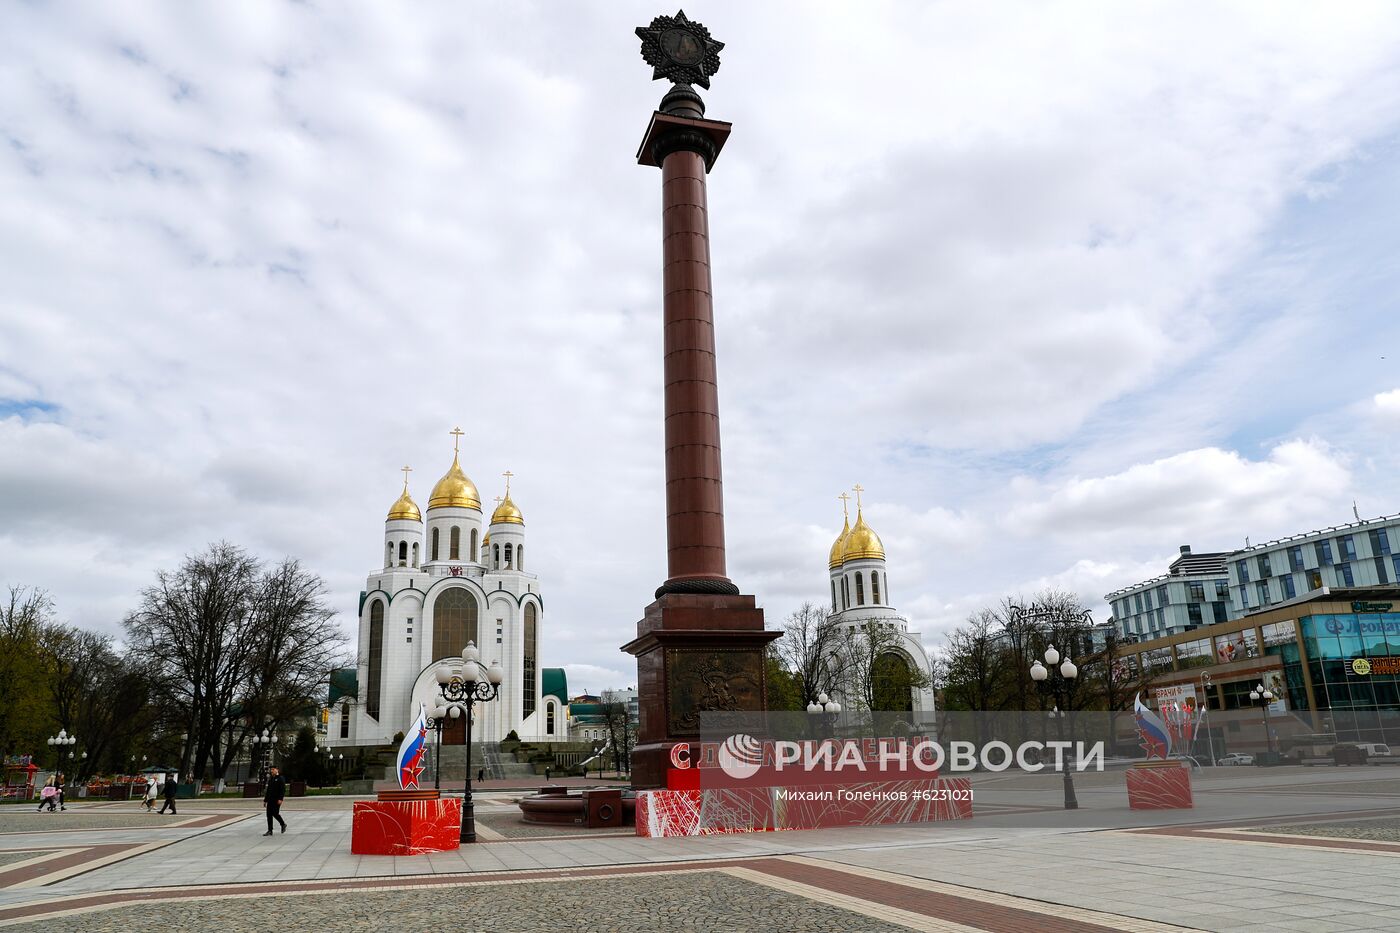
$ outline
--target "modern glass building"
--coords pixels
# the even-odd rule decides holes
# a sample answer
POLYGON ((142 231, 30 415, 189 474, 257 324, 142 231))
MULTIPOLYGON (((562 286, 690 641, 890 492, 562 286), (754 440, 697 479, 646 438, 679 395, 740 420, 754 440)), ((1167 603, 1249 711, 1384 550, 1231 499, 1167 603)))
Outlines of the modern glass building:
POLYGON ((1194 554, 1186 545, 1165 575, 1106 594, 1114 626, 1127 640, 1161 638, 1241 618, 1254 611, 1291 601, 1326 587, 1332 589, 1400 584, 1400 514, 1320 529, 1246 547, 1237 551, 1194 554))
POLYGON ((1117 659, 1124 673, 1141 682, 1144 699, 1154 706, 1177 703, 1194 708, 1205 703, 1214 750, 1261 751, 1270 746, 1285 754, 1304 754, 1304 746, 1324 746, 1338 742, 1381 743, 1400 749, 1400 585, 1322 588, 1310 594, 1209 627, 1123 646, 1117 659), (1271 736, 1263 731, 1263 710, 1249 702, 1248 692, 1262 682, 1278 697, 1269 708, 1271 736))

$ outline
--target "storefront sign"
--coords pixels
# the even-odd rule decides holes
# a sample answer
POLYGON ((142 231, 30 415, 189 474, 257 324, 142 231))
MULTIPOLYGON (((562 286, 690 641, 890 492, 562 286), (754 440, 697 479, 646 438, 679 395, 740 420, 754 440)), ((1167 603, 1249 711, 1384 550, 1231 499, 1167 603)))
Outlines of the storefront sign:
POLYGON ((1159 710, 1175 707, 1186 709, 1194 709, 1196 705, 1197 695, 1195 683, 1187 683, 1153 688, 1153 697, 1159 710))
POLYGON ((1393 604, 1389 602, 1353 601, 1351 605, 1353 612, 1363 613, 1382 612, 1391 612, 1393 604))
MULTIPOLYGON (((1326 615, 1311 618, 1313 623, 1321 623, 1321 632, 1314 628, 1314 634, 1320 635, 1324 631, 1331 634, 1348 636, 1386 634, 1400 634, 1400 618, 1365 619, 1358 615, 1326 615)), ((1390 604, 1366 604, 1373 606, 1390 606, 1390 604)), ((1387 610, 1375 609, 1367 611, 1382 612, 1387 610)))
POLYGON ((1378 658, 1356 658, 1351 660, 1350 667, 1353 674, 1360 676, 1365 676, 1373 674, 1382 675, 1395 675, 1400 674, 1400 657, 1382 657, 1378 658))

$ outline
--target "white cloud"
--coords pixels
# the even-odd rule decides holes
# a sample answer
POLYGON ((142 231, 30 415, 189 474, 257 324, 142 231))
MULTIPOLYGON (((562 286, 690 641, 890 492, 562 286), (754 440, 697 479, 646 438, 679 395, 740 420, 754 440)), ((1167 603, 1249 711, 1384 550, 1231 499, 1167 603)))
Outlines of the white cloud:
MULTIPOLYGON (((347 619, 380 552, 381 521, 407 461, 419 503, 448 463, 446 430, 462 423, 465 467, 490 498, 510 468, 547 600, 544 664, 568 664, 601 687, 633 682, 631 660, 618 652, 665 573, 659 346, 659 176, 631 158, 661 86, 649 84, 630 29, 655 13, 643 5, 448 7, 406 18, 387 6, 335 11, 271 2, 227 8, 8 7, 0 15, 0 184, 6 277, 0 296, 0 579, 48 586, 73 620, 109 627, 157 569, 220 537, 272 558, 292 552, 326 576, 347 619)), ((1317 171, 1350 163, 1400 124, 1400 27, 1386 5, 1213 10, 1207 23, 1174 7, 871 5, 715 5, 704 18, 727 47, 709 113, 736 125, 710 186, 732 576, 778 620, 800 601, 825 598, 827 550, 840 522, 833 496, 858 478, 869 488, 867 516, 887 542, 893 596, 929 633, 962 616, 973 599, 1060 575, 1092 589, 1102 567, 1132 568, 1191 538, 1278 534, 1349 503, 1349 448, 1291 441, 1257 462, 1230 451, 1246 415, 1155 383, 1162 372, 1214 360, 1236 309, 1217 289, 1255 251, 1292 196, 1331 197, 1317 171), (1185 410, 1169 435, 1134 423, 1097 425, 1087 454, 1083 425, 1119 399, 1142 397, 1185 410)))

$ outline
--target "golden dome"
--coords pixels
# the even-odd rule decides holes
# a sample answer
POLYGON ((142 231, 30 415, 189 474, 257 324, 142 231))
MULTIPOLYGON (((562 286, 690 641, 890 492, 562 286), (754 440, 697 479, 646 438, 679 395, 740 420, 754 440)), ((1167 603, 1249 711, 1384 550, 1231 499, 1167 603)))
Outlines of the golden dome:
POLYGON ((490 520, 490 524, 505 523, 524 524, 522 513, 507 493, 506 497, 500 503, 494 511, 490 520))
POLYGON ((885 559, 885 552, 880 538, 864 521, 862 513, 858 509, 858 520, 845 537, 842 549, 842 562, 863 559, 885 559))
POLYGON ((835 569, 842 563, 843 547, 846 538, 850 531, 848 516, 843 522, 843 529, 834 542, 830 550, 829 563, 829 569, 835 569))
POLYGON ((473 508, 480 510, 480 501, 478 489, 460 468, 457 455, 454 451, 454 461, 448 472, 437 482, 432 491, 428 505, 429 509, 446 507, 473 508))
POLYGON ((386 521, 403 520, 421 521, 422 519, 419 508, 411 497, 406 484, 404 490, 389 510, 386 521))

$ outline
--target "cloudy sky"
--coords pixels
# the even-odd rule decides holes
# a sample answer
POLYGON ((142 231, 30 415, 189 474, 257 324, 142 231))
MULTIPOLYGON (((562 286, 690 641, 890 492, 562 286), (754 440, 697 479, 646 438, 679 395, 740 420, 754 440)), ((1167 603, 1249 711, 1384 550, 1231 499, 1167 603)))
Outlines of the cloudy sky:
MULTIPOLYGON (((840 526, 839 493, 858 481, 888 552, 892 595, 934 649, 968 612, 1007 594, 1058 584, 1090 599, 1162 571, 1179 544, 1221 550, 1351 518, 1400 512, 1400 224, 1400 20, 1391 4, 710 4, 686 10, 728 45, 707 102, 735 130, 710 180, 731 576, 778 622, 801 601, 827 597, 825 555, 840 526)), ((112 631, 156 571, 221 538, 270 558, 295 554, 326 578, 348 629, 406 462, 419 503, 451 461, 451 427, 464 427, 464 466, 489 499, 509 468, 546 598, 545 663, 567 665, 574 689, 632 684, 636 670, 619 650, 665 573, 660 384, 659 172, 636 166, 633 153, 664 86, 651 83, 632 28, 672 9, 637 3, 271 3, 7 5, 0 12, 0 569, 0 582, 46 587, 71 622, 112 631)))

